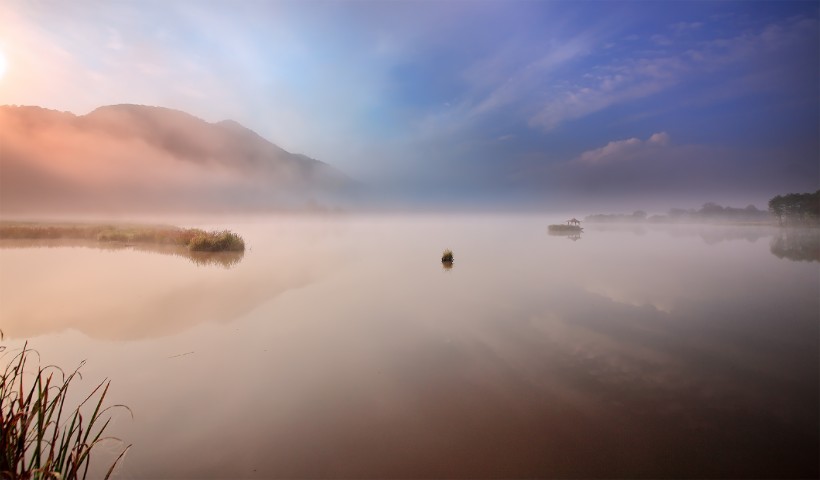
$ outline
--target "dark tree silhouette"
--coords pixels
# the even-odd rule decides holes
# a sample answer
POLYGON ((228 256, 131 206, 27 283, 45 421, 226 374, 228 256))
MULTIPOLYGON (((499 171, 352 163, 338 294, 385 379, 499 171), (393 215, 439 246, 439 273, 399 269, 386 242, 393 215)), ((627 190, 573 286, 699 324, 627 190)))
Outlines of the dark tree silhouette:
POLYGON ((817 224, 820 220, 820 190, 813 193, 792 193, 784 195, 778 195, 769 200, 769 211, 778 218, 779 224, 817 224))

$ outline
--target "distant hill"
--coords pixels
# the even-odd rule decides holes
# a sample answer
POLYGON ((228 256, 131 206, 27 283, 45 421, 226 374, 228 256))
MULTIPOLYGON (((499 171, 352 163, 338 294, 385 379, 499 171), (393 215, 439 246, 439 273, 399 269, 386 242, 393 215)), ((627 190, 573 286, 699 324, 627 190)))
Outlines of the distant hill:
POLYGON ((177 110, 137 105, 114 105, 101 107, 86 115, 79 116, 38 107, 0 106, 0 210, 4 212, 55 211, 125 209, 146 211, 165 210, 213 211, 218 210, 298 208, 305 205, 332 205, 335 200, 357 189, 357 184, 341 172, 322 162, 303 155, 288 152, 234 121, 211 123, 177 110))

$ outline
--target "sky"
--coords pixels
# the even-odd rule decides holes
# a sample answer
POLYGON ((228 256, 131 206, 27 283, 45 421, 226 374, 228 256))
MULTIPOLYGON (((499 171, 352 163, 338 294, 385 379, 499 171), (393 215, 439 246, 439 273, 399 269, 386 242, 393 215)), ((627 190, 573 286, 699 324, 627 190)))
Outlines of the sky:
POLYGON ((0 79, 0 104, 32 105, 84 114, 102 105, 133 103, 181 109, 208 121, 235 120, 282 147, 327 162, 378 191, 419 202, 448 202, 489 206, 525 200, 560 205, 581 202, 635 208, 695 207, 708 201, 765 207, 765 200, 778 193, 820 189, 820 38, 818 2, 699 2, 393 1, 389 2, 153 1, 140 2, 11 0, 0 3, 0 57, 5 58, 5 73, 0 79))

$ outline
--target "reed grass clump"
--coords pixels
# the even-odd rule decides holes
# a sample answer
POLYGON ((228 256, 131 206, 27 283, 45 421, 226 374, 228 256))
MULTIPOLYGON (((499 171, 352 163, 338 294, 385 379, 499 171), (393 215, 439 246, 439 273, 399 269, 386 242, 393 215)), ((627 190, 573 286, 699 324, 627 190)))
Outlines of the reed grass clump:
POLYGON ((193 237, 188 244, 189 249, 194 252, 239 251, 244 251, 245 248, 244 241, 240 236, 227 230, 217 232, 203 232, 193 237))
MULTIPOLYGON (((21 352, 8 358, 10 354, 0 347, 0 358, 6 357, 8 361, 0 374, 0 479, 44 480, 49 479, 77 480, 87 478, 93 450, 104 441, 121 441, 103 435, 111 420, 110 411, 114 408, 128 408, 121 405, 104 406, 110 383, 107 379, 97 385, 76 408, 68 407, 67 400, 69 388, 80 376, 79 370, 82 365, 68 375, 55 366, 29 368, 30 358, 37 353, 29 349, 26 344, 21 352)), ((124 447, 108 469, 104 478, 108 479, 131 445, 124 447)))
POLYGON ((454 259, 452 250, 448 249, 443 252, 442 257, 441 259, 442 263, 452 263, 454 259))

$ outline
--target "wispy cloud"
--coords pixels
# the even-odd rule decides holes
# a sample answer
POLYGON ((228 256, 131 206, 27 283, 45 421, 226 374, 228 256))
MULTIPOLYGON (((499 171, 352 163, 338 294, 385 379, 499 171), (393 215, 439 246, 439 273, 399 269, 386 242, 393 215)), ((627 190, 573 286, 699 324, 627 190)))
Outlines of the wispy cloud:
MULTIPOLYGON (((654 36, 652 41, 662 45, 676 47, 677 52, 626 58, 588 67, 588 71, 580 76, 574 84, 564 89, 555 91, 551 97, 544 102, 537 113, 530 118, 530 125, 548 132, 568 121, 577 119, 622 103, 654 95, 704 74, 713 74, 734 65, 750 60, 762 53, 785 53, 800 40, 817 37, 818 24, 816 19, 799 17, 767 25, 753 32, 745 32, 731 37, 700 40, 693 45, 688 42, 679 43, 663 35, 654 36)), ((779 84, 758 85, 762 89, 780 89, 779 84)), ((698 28, 689 23, 686 28, 698 28)))
POLYGON ((627 139, 612 141, 602 147, 586 151, 574 160, 575 162, 588 165, 597 165, 610 163, 627 161, 639 154, 643 155, 648 151, 656 150, 665 147, 669 144, 670 136, 665 132, 661 132, 651 135, 645 142, 635 137, 627 139))
POLYGON ((518 101, 523 92, 530 92, 535 88, 550 80, 561 67, 589 53, 593 43, 588 35, 581 35, 559 43, 553 43, 546 47, 547 52, 541 56, 508 74, 505 78, 487 92, 480 96, 478 101, 469 107, 469 115, 473 116, 483 114, 518 101))

